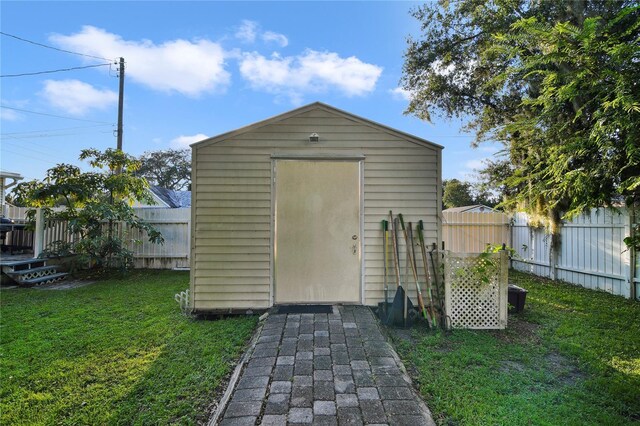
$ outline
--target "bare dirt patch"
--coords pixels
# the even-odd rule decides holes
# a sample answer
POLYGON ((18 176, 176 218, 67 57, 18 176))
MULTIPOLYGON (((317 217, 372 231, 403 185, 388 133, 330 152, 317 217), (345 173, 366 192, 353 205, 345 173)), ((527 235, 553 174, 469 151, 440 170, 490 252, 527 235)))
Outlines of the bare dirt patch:
POLYGON ((394 340, 406 341, 407 342, 413 344, 417 343, 417 340, 413 334, 413 330, 410 328, 402 329, 404 328, 398 328, 381 326, 386 332, 392 336, 394 340))
POLYGON ((492 333, 496 338, 507 343, 539 343, 541 340, 538 332, 540 325, 528 322, 519 318, 511 315, 508 320, 508 324, 506 330, 494 331, 492 333))
POLYGON ((551 352, 544 357, 547 364, 547 367, 551 373, 553 373, 557 380, 564 385, 573 386, 578 382, 586 378, 586 374, 579 369, 573 362, 564 356, 556 352, 551 352))
POLYGON ((501 361, 499 369, 500 372, 505 373, 521 372, 525 370, 527 368, 521 363, 516 361, 508 360, 504 360, 506 361, 501 361))

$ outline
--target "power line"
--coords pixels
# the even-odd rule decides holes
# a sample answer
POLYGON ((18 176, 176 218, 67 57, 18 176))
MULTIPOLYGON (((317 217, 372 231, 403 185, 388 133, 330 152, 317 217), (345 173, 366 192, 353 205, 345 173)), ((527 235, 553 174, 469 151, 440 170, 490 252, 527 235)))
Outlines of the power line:
POLYGON ((3 150, 12 154, 31 159, 39 161, 50 164, 54 164, 55 165, 56 163, 52 161, 43 159, 32 155, 26 154, 23 152, 18 152, 10 150, 5 148, 3 150))
POLYGON ((62 72, 83 69, 92 68, 106 66, 111 66, 111 63, 107 63, 103 64, 91 65, 86 66, 66 68, 62 69, 43 71, 28 73, 14 74, 0 75, 0 78, 11 77, 17 77, 37 75, 44 74, 62 72))
POLYGON ((112 61, 112 59, 101 57, 90 55, 72 51, 62 49, 50 46, 40 43, 29 40, 10 34, 0 31, 0 34, 28 43, 42 47, 62 52, 76 55, 95 59, 99 59, 108 61, 112 61))
POLYGON ((39 112, 16 108, 3 105, 0 105, 0 108, 3 108, 11 110, 33 114, 47 116, 57 118, 72 120, 86 122, 102 124, 110 124, 108 125, 114 124, 108 122, 83 119, 64 116, 57 115, 46 113, 39 112))
POLYGON ((37 139, 40 138, 47 138, 73 136, 92 134, 113 134, 115 131, 94 131, 92 132, 81 132, 59 133, 45 133, 29 135, 8 137, 3 137, 5 136, 0 137, 0 140, 10 139, 13 140, 37 139))
POLYGON ((48 157, 49 158, 51 158, 52 154, 50 151, 44 151, 36 149, 30 146, 25 146, 25 144, 21 142, 15 141, 3 141, 3 144, 9 144, 13 146, 14 147, 19 148, 21 152, 24 151, 31 152, 44 155, 48 157))
POLYGON ((0 137, 4 137, 11 136, 31 134, 37 133, 54 132, 73 130, 82 129, 93 128, 98 127, 111 126, 114 124, 96 124, 98 125, 80 126, 68 127, 64 128, 50 129, 45 129, 37 130, 22 132, 16 132, 0 133, 0 137))

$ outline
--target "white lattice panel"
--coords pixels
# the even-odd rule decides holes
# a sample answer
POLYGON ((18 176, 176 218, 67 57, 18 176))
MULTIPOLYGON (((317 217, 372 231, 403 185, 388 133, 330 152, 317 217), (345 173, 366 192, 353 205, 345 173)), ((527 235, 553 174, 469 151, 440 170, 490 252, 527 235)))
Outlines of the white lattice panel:
POLYGON ((446 309, 453 328, 483 329, 504 329, 507 324, 508 261, 506 252, 487 254, 474 254, 445 252, 445 279, 446 309))

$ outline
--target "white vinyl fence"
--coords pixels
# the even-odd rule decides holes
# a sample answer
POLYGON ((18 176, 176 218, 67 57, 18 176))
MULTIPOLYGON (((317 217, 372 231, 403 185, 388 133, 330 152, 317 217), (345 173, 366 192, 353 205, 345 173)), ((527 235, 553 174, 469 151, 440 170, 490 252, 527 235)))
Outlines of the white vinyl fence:
MULTIPOLYGON (((135 211, 137 215, 155 227, 163 236, 165 241, 162 245, 149 242, 145 233, 134 229, 124 229, 122 224, 118 224, 116 230, 121 236, 126 235, 130 241, 129 247, 134 253, 134 268, 162 269, 183 268, 189 268, 190 232, 190 225, 191 209, 187 208, 174 209, 164 208, 136 208, 135 211)), ((51 222, 46 223, 43 231, 42 248, 46 249, 55 241, 73 242, 78 236, 70 233, 66 222, 51 222)))
POLYGON ((132 244, 130 248, 134 251, 135 267, 140 268, 160 269, 183 268, 189 268, 190 246, 190 230, 191 208, 142 208, 135 211, 137 215, 152 225, 163 235, 165 241, 162 245, 150 243, 145 234, 132 232, 132 236, 140 240, 142 244, 132 244))
MULTIPOLYGON (((623 239, 630 234, 633 225, 626 209, 619 212, 602 208, 592 210, 590 214, 582 215, 564 223, 560 232, 559 247, 552 251, 551 238, 544 229, 530 226, 526 214, 520 213, 510 217, 502 213, 459 213, 443 212, 442 230, 445 249, 457 253, 481 253, 487 244, 498 245, 505 244, 515 249, 516 253, 511 263, 514 269, 568 282, 630 298, 639 298, 640 288, 640 256, 625 247, 623 239)), ((191 209, 137 208, 136 213, 156 227, 164 235, 165 245, 151 244, 145 236, 132 232, 130 237, 139 239, 141 244, 130 244, 135 256, 135 267, 160 269, 189 267, 191 209)), ((75 237, 66 232, 66 224, 58 223, 44 228, 43 248, 55 240, 70 240, 75 237)), ((636 219, 636 227, 640 221, 636 219)))
POLYGON ((542 230, 527 226, 528 216, 523 213, 515 214, 513 231, 513 247, 520 256, 513 259, 512 264, 515 269, 530 272, 536 275, 557 279, 589 288, 601 290, 629 298, 637 295, 632 286, 637 285, 638 281, 637 259, 633 259, 633 252, 627 249, 623 239, 630 234, 630 219, 625 210, 618 212, 605 208, 592 210, 589 214, 584 214, 564 223, 560 229, 559 244, 555 251, 551 245, 551 237, 542 230), (632 259, 637 264, 632 266, 632 259))
POLYGON ((3 204, 3 210, 2 214, 5 218, 12 219, 18 221, 22 221, 26 219, 26 215, 28 208, 24 207, 17 207, 7 203, 3 204))
POLYGON ((640 287, 640 258, 622 242, 625 237, 630 235, 633 224, 628 212, 624 209, 619 212, 609 209, 599 208, 565 222, 560 229, 559 243, 555 250, 552 247, 551 236, 542 228, 530 226, 528 216, 523 213, 517 213, 511 218, 501 213, 494 213, 490 215, 501 215, 509 235, 487 232, 491 227, 487 224, 494 220, 494 226, 499 226, 499 219, 481 218, 488 213, 476 213, 464 219, 448 217, 443 213, 443 236, 446 248, 459 252, 470 252, 477 251, 481 240, 486 244, 500 244, 505 243, 517 251, 511 262, 514 269, 595 289, 630 298, 638 298, 640 287))
POLYGON ((521 213, 514 214, 514 219, 511 231, 512 235, 512 247, 515 251, 516 256, 512 257, 512 267, 517 270, 528 272, 541 277, 553 278, 551 270, 551 236, 542 228, 528 225, 528 215, 521 213))

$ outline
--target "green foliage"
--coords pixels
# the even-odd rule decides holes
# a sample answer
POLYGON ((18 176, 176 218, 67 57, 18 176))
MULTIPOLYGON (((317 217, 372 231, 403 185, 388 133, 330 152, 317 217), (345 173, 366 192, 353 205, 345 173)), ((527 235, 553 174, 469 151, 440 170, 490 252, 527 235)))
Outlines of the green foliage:
MULTIPOLYGON (((163 237, 155 228, 137 216, 131 206, 132 201, 151 201, 146 180, 132 175, 139 166, 139 162, 121 151, 109 149, 103 152, 93 149, 88 149, 81 152, 80 159, 89 161, 90 165, 100 171, 83 172, 76 165, 60 164, 47 171, 46 178, 42 181, 32 181, 18 184, 14 191, 15 199, 24 206, 42 208, 47 220, 67 221, 69 232, 79 237, 70 245, 57 242, 47 248, 46 254, 53 255, 78 254, 89 264, 101 269, 118 268, 126 269, 131 266, 133 260, 132 251, 126 247, 137 241, 130 238, 125 229, 135 229, 145 232, 152 243, 163 243, 163 237), (62 252, 56 252, 55 248, 60 248, 62 252)), ((35 210, 30 210, 28 214, 33 221, 35 210)))
POLYGON ((443 204, 444 208, 462 207, 472 205, 484 205, 493 208, 496 204, 494 197, 486 188, 475 183, 471 183, 466 181, 461 181, 457 179, 443 180, 443 204))
POLYGON ((483 168, 477 171, 477 177, 478 181, 476 184, 480 192, 494 194, 498 202, 494 202, 500 207, 499 202, 514 196, 517 191, 504 184, 506 179, 513 174, 514 169, 509 160, 504 158, 485 159, 483 168))
POLYGON ((522 314, 510 315, 508 329, 499 331, 457 330, 450 333, 434 333, 423 330, 415 331, 411 341, 399 340, 397 348, 406 365, 413 368, 419 388, 438 424, 491 425, 636 425, 640 410, 640 343, 640 304, 620 297, 510 271, 510 281, 528 291, 525 308, 522 314))
POLYGON ((636 251, 640 251, 640 232, 636 229, 634 234, 628 237, 625 237, 623 241, 629 248, 633 247, 636 251))
POLYGON ((403 87, 415 94, 407 111, 427 120, 434 111, 449 116, 472 117, 468 129, 476 132, 476 143, 488 140, 503 142, 506 159, 500 159, 485 171, 486 177, 502 190, 504 208, 521 209, 546 218, 554 234, 562 217, 571 217, 589 208, 604 206, 623 200, 630 206, 640 202, 640 92, 640 7, 633 1, 560 2, 555 1, 507 0, 492 2, 465 0, 455 3, 442 0, 436 3, 428 3, 414 11, 415 17, 423 23, 421 39, 410 39, 405 56, 403 87))
POLYGON ((140 167, 136 172, 137 176, 143 177, 152 185, 156 185, 166 189, 179 190, 188 189, 191 183, 191 159, 190 150, 186 149, 179 150, 169 149, 168 150, 154 151, 146 152, 139 157, 140 167))
POLYGON ((636 252, 640 252, 640 223, 636 221, 637 215, 637 209, 632 208, 630 212, 632 220, 631 221, 632 224, 629 237, 624 238, 624 243, 628 246, 626 247, 632 248, 636 250, 636 252))
POLYGON ((484 253, 498 253, 503 250, 507 252, 507 255, 511 258, 518 257, 517 253, 515 249, 509 246, 506 246, 506 244, 501 245, 497 244, 487 244, 485 248, 484 253))
POLYGON ((1 307, 2 340, 0 344, 0 423, 4 425, 136 425, 197 424, 206 423, 211 402, 215 400, 225 384, 225 378, 233 368, 257 322, 256 317, 233 318, 216 321, 194 321, 182 315, 172 296, 188 284, 188 273, 164 271, 135 271, 122 278, 113 278, 72 290, 52 290, 30 289, 2 290, 1 307))
POLYGON ((445 208, 449 208, 467 206, 474 204, 474 199, 471 193, 471 185, 467 182, 462 182, 457 179, 452 179, 443 181, 444 186, 443 195, 443 203, 445 208))

